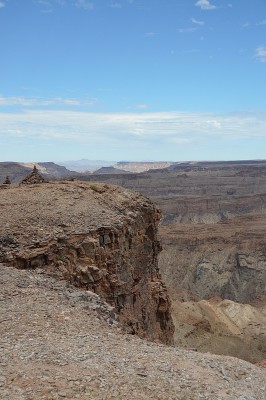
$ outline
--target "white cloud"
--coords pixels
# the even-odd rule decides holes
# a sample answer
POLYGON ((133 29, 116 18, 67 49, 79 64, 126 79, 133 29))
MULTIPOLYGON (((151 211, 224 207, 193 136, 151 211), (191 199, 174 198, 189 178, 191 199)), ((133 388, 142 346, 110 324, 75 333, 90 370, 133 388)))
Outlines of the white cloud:
POLYGON ((211 4, 209 0, 198 0, 195 4, 195 6, 199 7, 203 10, 212 10, 218 8, 215 5, 211 4))
POLYGON ((75 4, 76 6, 85 10, 90 10, 94 9, 94 3, 90 1, 86 0, 76 0, 75 4))
POLYGON ((260 25, 258 26, 262 25, 266 25, 266 19, 264 19, 264 20, 258 23, 257 25, 260 25))
POLYGON ((266 46, 262 45, 263 46, 259 46, 255 51, 255 58, 260 62, 265 63, 266 61, 266 46))
POLYGON ((180 145, 181 144, 189 144, 193 142, 193 140, 188 138, 180 137, 173 137, 175 138, 170 138, 169 137, 168 142, 180 145))
POLYGON ((262 137, 266 138, 266 113, 254 113, 225 114, 182 112, 146 112, 124 113, 99 113, 59 110, 29 110, 25 112, 0 113, 0 141, 9 137, 20 138, 54 140, 63 142, 67 140, 82 143, 118 143, 125 145, 133 140, 139 143, 165 143, 170 141, 181 144, 198 141, 208 138, 218 138, 223 139, 228 138, 237 139, 262 137))
POLYGON ((1 1, 0 2, 0 8, 4 8, 5 7, 5 3, 1 1))
POLYGON ((204 21, 196 20, 195 18, 191 18, 191 21, 195 24, 201 26, 203 26, 205 24, 204 21))
POLYGON ((22 106, 26 107, 47 106, 59 106, 63 105, 72 106, 91 106, 98 102, 96 98, 88 100, 83 100, 72 98, 65 98, 57 97, 48 99, 38 98, 13 97, 7 97, 0 95, 0 106, 22 106))

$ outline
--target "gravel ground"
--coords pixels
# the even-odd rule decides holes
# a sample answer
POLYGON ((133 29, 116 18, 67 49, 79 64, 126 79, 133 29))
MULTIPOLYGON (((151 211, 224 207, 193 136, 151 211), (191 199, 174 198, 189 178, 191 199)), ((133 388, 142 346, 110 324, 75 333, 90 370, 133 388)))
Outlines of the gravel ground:
POLYGON ((19 270, 0 264, 0 400, 79 399, 125 399, 196 400, 200 399, 261 400, 266 399, 266 370, 238 359, 186 351, 142 340, 135 336, 123 334, 112 308, 90 292, 81 292, 65 281, 58 281, 41 270, 19 270))

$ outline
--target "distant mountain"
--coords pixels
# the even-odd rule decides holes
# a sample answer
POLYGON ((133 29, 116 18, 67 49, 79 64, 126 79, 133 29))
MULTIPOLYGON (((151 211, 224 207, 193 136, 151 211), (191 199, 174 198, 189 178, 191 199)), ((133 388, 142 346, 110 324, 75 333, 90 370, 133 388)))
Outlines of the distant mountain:
POLYGON ((103 167, 108 167, 113 165, 117 162, 116 161, 112 161, 96 160, 80 159, 82 160, 62 161, 58 161, 57 164, 64 166, 68 169, 73 171, 82 172, 92 172, 103 167))

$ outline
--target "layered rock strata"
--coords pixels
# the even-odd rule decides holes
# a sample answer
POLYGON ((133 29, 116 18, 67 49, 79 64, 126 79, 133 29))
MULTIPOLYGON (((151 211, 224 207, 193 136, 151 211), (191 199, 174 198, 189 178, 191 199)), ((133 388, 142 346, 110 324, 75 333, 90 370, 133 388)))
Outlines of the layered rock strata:
POLYGON ((265 229, 266 215, 250 215, 249 217, 237 218, 224 224, 208 225, 191 225, 179 224, 161 227, 162 240, 164 244, 164 250, 160 256, 161 267, 163 275, 173 299, 188 299, 183 290, 190 294, 194 300, 207 299, 213 296, 217 295, 224 299, 229 299, 241 303, 250 303, 261 296, 265 296, 266 268, 265 229))
POLYGON ((146 198, 138 194, 117 187, 100 184, 89 184, 78 182, 62 182, 54 184, 30 185, 17 187, 1 192, 0 238, 0 261, 18 268, 43 268, 73 283, 77 286, 94 292, 101 296, 119 312, 120 320, 130 333, 153 340, 159 340, 165 343, 171 343, 173 334, 173 325, 170 312, 170 303, 166 288, 162 282, 158 267, 157 257, 160 250, 160 244, 157 238, 157 225, 161 217, 160 211, 146 198))

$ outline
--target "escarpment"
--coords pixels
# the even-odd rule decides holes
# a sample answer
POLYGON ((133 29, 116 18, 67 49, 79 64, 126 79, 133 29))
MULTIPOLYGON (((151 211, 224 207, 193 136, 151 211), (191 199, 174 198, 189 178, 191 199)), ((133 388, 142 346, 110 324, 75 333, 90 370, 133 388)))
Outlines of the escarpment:
POLYGON ((95 292, 116 308, 121 322, 129 332, 153 340, 159 340, 165 343, 171 343, 174 329, 170 312, 170 302, 166 288, 161 279, 157 258, 161 248, 157 236, 157 226, 161 216, 160 212, 146 197, 114 186, 76 182, 61 182, 10 188, 1 192, 0 237, 0 262, 20 268, 42 268, 82 288, 95 292))

